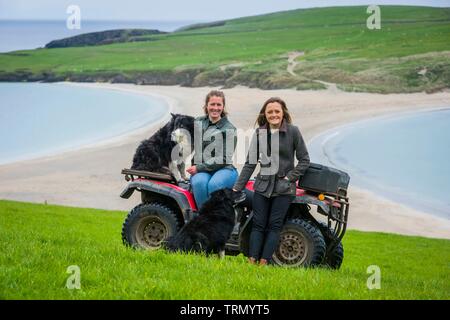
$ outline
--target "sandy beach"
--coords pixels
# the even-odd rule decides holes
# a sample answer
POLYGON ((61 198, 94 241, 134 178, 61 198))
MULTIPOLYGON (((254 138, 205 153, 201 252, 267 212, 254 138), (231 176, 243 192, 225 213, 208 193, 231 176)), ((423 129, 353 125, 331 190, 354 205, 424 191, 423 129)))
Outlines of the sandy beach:
MULTIPOLYGON (((136 193, 129 201, 118 197, 126 183, 120 172, 121 168, 129 168, 135 150, 140 141, 148 137, 167 121, 169 113, 166 118, 150 126, 106 142, 54 156, 8 164, 0 166, 0 199, 6 199, 31 202, 128 211, 140 202, 140 196, 136 193)), ((359 120, 390 114, 450 106, 450 92, 381 95, 377 94, 341 92, 335 88, 319 91, 273 90, 267 91, 242 87, 223 90, 227 99, 226 104, 231 122, 238 128, 246 130, 252 128, 261 105, 270 96, 281 96, 287 103, 296 125, 300 127, 303 135, 307 142, 317 135, 329 129, 359 120)), ((349 191, 350 211, 348 228, 367 231, 376 231, 450 239, 450 220, 434 216, 379 197, 371 192, 351 186, 349 191)), ((201 114, 205 95, 213 88, 187 88, 175 86, 140 86, 129 84, 95 84, 75 83, 72 85, 130 91, 141 94, 165 97, 170 106, 168 111, 196 116, 201 114)))

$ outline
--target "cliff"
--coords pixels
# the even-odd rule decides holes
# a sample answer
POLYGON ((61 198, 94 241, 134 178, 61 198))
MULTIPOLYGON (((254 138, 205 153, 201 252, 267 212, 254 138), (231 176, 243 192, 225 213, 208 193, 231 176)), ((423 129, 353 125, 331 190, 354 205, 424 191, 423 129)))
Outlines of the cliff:
POLYGON ((112 30, 97 32, 88 33, 62 39, 52 41, 45 45, 45 48, 61 48, 72 47, 89 46, 102 45, 114 43, 119 43, 137 41, 146 41, 150 40, 147 36, 162 34, 167 33, 158 30, 136 29, 119 29, 115 30, 112 30))

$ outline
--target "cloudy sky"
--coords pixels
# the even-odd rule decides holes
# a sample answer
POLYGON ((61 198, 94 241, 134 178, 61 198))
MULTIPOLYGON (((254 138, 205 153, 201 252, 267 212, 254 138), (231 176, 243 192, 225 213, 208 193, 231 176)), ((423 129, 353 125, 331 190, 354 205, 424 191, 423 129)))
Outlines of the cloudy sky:
POLYGON ((384 1, 380 0, 374 1, 362 1, 358 0, 350 1, 301 0, 180 0, 57 0, 0 0, 0 19, 41 19, 64 20, 67 16, 66 10, 69 5, 79 5, 82 18, 88 20, 150 20, 167 21, 182 20, 211 21, 266 13, 300 8, 347 5, 368 5, 372 3, 378 5, 389 4, 420 5, 440 7, 450 7, 450 0, 422 1, 418 0, 406 1, 399 0, 384 1))

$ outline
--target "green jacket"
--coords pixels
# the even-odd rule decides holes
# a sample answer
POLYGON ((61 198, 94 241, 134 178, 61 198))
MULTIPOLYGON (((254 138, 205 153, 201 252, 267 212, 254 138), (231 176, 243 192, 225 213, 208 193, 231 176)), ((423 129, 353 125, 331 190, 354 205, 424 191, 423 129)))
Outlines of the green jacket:
POLYGON ((227 168, 235 168, 233 165, 233 155, 236 147, 237 141, 236 129, 232 123, 228 120, 226 116, 214 124, 211 123, 208 116, 204 115, 197 118, 196 117, 194 131, 194 148, 195 152, 193 162, 196 166, 198 172, 214 172, 220 169, 227 168))
POLYGON ((310 160, 305 143, 298 127, 287 123, 284 120, 279 131, 271 135, 271 139, 277 139, 279 143, 279 147, 278 158, 266 151, 266 148, 260 145, 267 140, 267 125, 262 127, 258 128, 252 138, 249 153, 245 164, 237 181, 233 188, 239 191, 243 190, 246 184, 256 167, 256 160, 260 163, 261 169, 256 177, 254 185, 254 190, 266 197, 281 195, 296 195, 296 182, 306 171, 310 164, 310 160), (257 150, 256 155, 253 160, 249 157, 252 150, 257 150), (297 158, 298 162, 294 167, 294 158, 297 158))

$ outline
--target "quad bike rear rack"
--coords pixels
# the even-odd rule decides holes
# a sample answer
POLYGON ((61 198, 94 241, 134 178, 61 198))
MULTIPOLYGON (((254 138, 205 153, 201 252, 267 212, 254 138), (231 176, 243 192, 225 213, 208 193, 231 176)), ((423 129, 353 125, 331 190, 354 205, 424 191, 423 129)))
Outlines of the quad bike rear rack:
POLYGON ((130 169, 122 169, 121 173, 125 175, 125 180, 128 181, 134 181, 135 179, 146 178, 154 180, 167 182, 177 184, 175 180, 172 175, 147 171, 136 170, 130 169))

